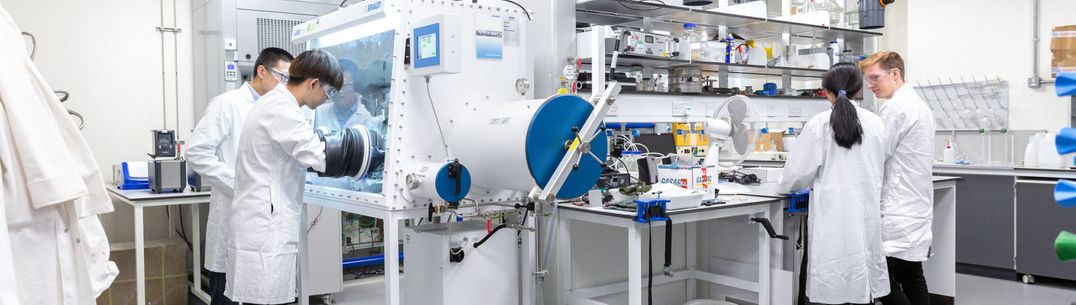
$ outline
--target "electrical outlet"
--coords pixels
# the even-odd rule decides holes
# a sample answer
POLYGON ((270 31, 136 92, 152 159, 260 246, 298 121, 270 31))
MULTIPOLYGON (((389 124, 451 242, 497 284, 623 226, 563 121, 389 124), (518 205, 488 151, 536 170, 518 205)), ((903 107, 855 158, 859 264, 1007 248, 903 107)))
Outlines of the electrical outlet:
POLYGON ((718 110, 721 105, 721 103, 717 102, 706 103, 706 111, 704 115, 708 117, 713 116, 716 111, 718 111, 718 110))
POLYGON ((788 117, 793 118, 798 118, 802 116, 802 114, 803 110, 801 106, 797 106, 793 105, 794 106, 789 106, 788 111, 788 117))
POLYGON ((607 116, 611 116, 619 114, 619 105, 615 104, 614 104, 610 106, 610 108, 607 113, 607 116))
POLYGON ((674 102, 672 108, 672 116, 687 116, 690 111, 691 107, 691 102, 674 102))

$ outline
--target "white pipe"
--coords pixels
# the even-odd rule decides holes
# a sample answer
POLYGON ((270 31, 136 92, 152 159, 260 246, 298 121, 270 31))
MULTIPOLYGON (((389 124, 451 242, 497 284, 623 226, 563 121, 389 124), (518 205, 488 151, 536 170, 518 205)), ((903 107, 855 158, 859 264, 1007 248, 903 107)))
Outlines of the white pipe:
POLYGON ((175 124, 175 129, 178 135, 180 128, 180 106, 179 93, 178 52, 178 39, 179 31, 177 15, 177 0, 172 0, 173 6, 173 21, 171 27, 175 30, 171 31, 173 38, 173 53, 174 65, 173 69, 174 75, 174 88, 175 96, 174 100, 175 106, 175 115, 176 119, 175 124))
MULTIPOLYGON (((166 85, 166 81, 164 73, 165 65, 165 57, 164 34, 163 30, 159 29, 158 30, 160 36, 161 52, 161 86, 162 100, 162 128, 167 130, 167 116, 166 85)), ((160 0, 160 28, 165 28, 164 17, 164 0, 160 0)))
POLYGON ((1038 69, 1039 65, 1039 44, 1040 38, 1039 34, 1040 16, 1040 4, 1041 0, 1034 0, 1033 17, 1033 28, 1032 51, 1033 55, 1032 76, 1028 82, 1028 87, 1033 88, 1039 88, 1043 84, 1050 84, 1054 83, 1054 80, 1044 80, 1040 77, 1038 69))

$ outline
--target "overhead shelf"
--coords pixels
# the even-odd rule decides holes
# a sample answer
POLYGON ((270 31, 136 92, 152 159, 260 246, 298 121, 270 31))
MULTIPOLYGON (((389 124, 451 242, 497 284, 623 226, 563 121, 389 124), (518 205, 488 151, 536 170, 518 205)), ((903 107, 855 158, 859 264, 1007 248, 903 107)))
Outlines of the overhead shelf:
MULTIPOLYGON (((800 68, 790 67, 771 67, 759 65, 735 64, 695 60, 687 60, 635 55, 623 54, 618 56, 617 67, 621 68, 635 66, 649 67, 659 69, 669 69, 687 66, 698 66, 702 68, 704 72, 717 73, 724 69, 733 74, 738 74, 764 76, 774 76, 778 77, 783 76, 786 72, 795 78, 821 78, 827 70, 823 69, 800 68)), ((611 59, 611 55, 606 55, 607 64, 611 59)), ((589 59, 584 59, 583 63, 590 64, 589 59)))
POLYGON ((757 38, 743 33, 754 33, 763 36, 786 33, 794 36, 829 40, 836 39, 853 40, 881 36, 880 32, 810 24, 774 19, 756 17, 667 5, 653 2, 622 1, 612 0, 586 0, 576 4, 577 18, 579 22, 617 26, 642 28, 644 18, 651 18, 651 25, 654 29, 668 31, 681 31, 683 23, 694 23, 699 25, 712 27, 725 26, 744 37, 757 38))

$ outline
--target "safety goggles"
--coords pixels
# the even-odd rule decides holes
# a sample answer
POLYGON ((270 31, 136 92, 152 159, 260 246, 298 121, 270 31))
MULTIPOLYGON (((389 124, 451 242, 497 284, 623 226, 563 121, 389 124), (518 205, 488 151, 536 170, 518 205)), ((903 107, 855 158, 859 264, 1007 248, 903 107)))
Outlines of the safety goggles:
POLYGON ((865 75, 864 79, 869 83, 877 83, 880 79, 882 76, 887 75, 891 72, 898 69, 894 68, 893 69, 889 69, 882 73, 877 74, 865 75))
POLYGON ((335 97, 339 92, 338 90, 329 85, 323 83, 322 88, 324 91, 326 98, 327 99, 331 99, 335 97))
POLYGON ((263 66, 266 70, 270 72, 273 77, 279 81, 279 82, 284 83, 288 81, 290 77, 286 72, 282 72, 275 70, 275 69, 263 66))

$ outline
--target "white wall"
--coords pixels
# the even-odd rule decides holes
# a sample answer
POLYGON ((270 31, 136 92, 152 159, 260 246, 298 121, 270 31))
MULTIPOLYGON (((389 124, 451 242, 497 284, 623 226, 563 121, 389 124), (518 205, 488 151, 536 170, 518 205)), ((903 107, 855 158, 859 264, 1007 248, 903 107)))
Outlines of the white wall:
MULTIPOLYGON (((953 78, 956 82, 959 77, 969 78, 996 77, 1009 81, 1010 129, 1042 129, 1055 130, 1069 125, 1070 99, 1057 97, 1051 84, 1038 89, 1028 88, 1026 84, 1032 70, 1032 1, 980 0, 947 0, 943 1, 899 1, 891 7, 894 18, 887 20, 886 35, 882 42, 883 48, 899 51, 906 57, 907 78, 910 82, 953 78), (901 22, 900 16, 904 16, 907 22, 901 22), (900 45, 902 38, 906 39, 904 46, 900 45)), ((1076 1, 1064 0, 1042 0, 1039 51, 1040 61, 1037 69, 1045 78, 1049 78, 1050 55, 1049 40, 1051 28, 1059 25, 1076 24, 1076 1)))
MULTIPOLYGON (((20 28, 36 35, 38 46, 35 63, 53 89, 70 91, 71 95, 65 106, 83 114, 87 120, 83 133, 107 179, 111 177, 111 166, 125 160, 145 160, 151 148, 150 130, 164 128, 179 130, 180 139, 185 139, 193 125, 191 95, 192 91, 191 34, 190 0, 175 0, 177 17, 173 19, 173 0, 148 1, 103 0, 91 1, 59 0, 6 0, 2 4, 20 28), (171 34, 165 34, 165 65, 162 70, 162 55, 161 36, 154 28, 161 25, 162 1, 164 8, 164 26, 171 27, 174 23, 182 29, 176 50, 171 34), (178 54, 178 127, 177 122, 176 74, 173 54, 178 54), (167 78, 162 88, 162 75, 167 78), (162 89, 166 96, 162 102, 162 89)), ((132 209, 116 201, 116 212, 101 217, 112 242, 133 240, 132 209)), ((148 208, 146 224, 164 224, 164 210, 148 208)), ((147 239, 166 237, 167 228, 160 225, 147 225, 147 239)))

